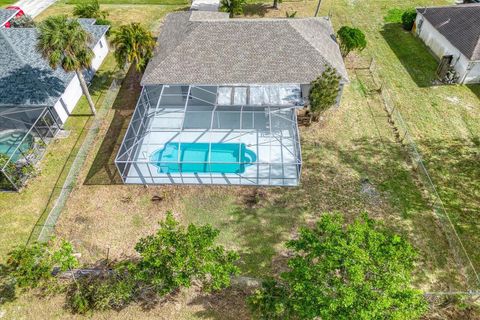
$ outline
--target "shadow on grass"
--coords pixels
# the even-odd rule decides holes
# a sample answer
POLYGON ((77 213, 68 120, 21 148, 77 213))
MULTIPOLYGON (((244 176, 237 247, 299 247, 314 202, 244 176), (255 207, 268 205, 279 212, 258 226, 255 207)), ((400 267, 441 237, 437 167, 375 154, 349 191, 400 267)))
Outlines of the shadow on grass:
POLYGON ((437 60, 433 57, 428 48, 420 39, 416 37, 410 32, 405 31, 402 27, 400 23, 389 23, 384 25, 383 29, 380 32, 390 47, 416 84, 420 87, 428 87, 433 85, 436 78, 436 71, 438 64, 437 60))
POLYGON ((243 6, 243 15, 246 16, 255 16, 257 15, 261 17, 264 17, 271 6, 267 5, 264 3, 248 3, 243 6))
POLYGON ((476 95, 479 100, 480 100, 480 84, 469 84, 471 85, 466 85, 472 92, 473 93, 476 95))
POLYGON ((122 180, 117 171, 114 161, 120 144, 122 140, 132 114, 141 91, 140 80, 141 75, 132 67, 131 67, 122 83, 122 85, 112 107, 114 114, 113 118, 92 164, 84 182, 85 185, 104 185, 121 184, 122 180))
POLYGON ((221 291, 208 294, 200 294, 187 304, 191 306, 202 305, 206 309, 195 313, 196 318, 201 319, 226 320, 234 320, 251 319, 246 303, 247 294, 245 292, 232 288, 228 288, 221 291))

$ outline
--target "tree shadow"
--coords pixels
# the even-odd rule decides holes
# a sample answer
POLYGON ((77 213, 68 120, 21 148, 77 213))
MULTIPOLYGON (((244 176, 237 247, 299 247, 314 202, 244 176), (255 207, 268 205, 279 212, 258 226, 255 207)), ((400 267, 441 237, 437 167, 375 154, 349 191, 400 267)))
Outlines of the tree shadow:
POLYGON ((190 306, 201 305, 206 310, 198 311, 195 314, 196 318, 203 319, 234 320, 251 319, 246 303, 246 299, 248 295, 246 292, 231 287, 220 291, 208 294, 200 294, 193 299, 187 304, 190 306))
POLYGON ((66 88, 66 84, 62 79, 57 76, 53 70, 38 68, 29 65, 25 65, 12 72, 0 76, 0 99, 4 105, 50 105, 60 97, 64 92, 66 88))
POLYGON ((380 33, 386 41, 390 47, 416 84, 420 87, 427 87, 432 86, 435 84, 438 62, 430 52, 428 48, 419 38, 414 36, 411 32, 405 31, 402 27, 400 23, 389 23, 384 25, 380 33))
POLYGON ((472 92, 473 93, 476 95, 479 100, 480 100, 480 84, 468 84, 470 85, 466 85, 472 92))
POLYGON ((141 91, 140 80, 141 76, 132 65, 123 81, 119 92, 113 104, 112 109, 115 112, 113 118, 92 164, 84 182, 85 185, 104 185, 121 184, 122 180, 117 171, 114 161, 117 152, 129 123, 141 91))
POLYGON ((243 6, 243 15, 246 16, 253 16, 257 15, 261 17, 264 17, 271 6, 269 6, 264 3, 248 3, 243 6))

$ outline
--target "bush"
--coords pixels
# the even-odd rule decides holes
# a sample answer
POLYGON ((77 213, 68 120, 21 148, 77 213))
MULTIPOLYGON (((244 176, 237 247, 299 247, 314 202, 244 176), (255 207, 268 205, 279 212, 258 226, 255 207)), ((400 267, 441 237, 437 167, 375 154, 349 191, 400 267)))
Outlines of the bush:
POLYGON ((410 244, 399 236, 391 233, 378 226, 365 215, 350 224, 346 224, 341 216, 324 214, 313 229, 302 228, 298 239, 287 242, 287 247, 293 251, 293 255, 288 262, 289 271, 282 273, 280 279, 267 282, 247 300, 253 312, 261 319, 416 319, 422 316, 428 307, 421 292, 412 287, 412 274, 417 253, 410 244))
POLYGON ((243 8, 246 2, 246 0, 221 0, 220 3, 220 11, 229 13, 230 18, 234 18, 234 15, 239 15, 243 13, 243 8))
POLYGON ((31 16, 27 15, 22 15, 24 16, 14 18, 12 21, 12 27, 15 28, 31 28, 35 27, 35 24, 31 16))
POLYGON ((408 31, 412 30, 414 24, 416 19, 416 15, 417 15, 416 9, 407 9, 402 15, 401 19, 403 28, 408 31))
POLYGON ((340 77, 335 70, 329 66, 325 66, 325 71, 316 79, 312 81, 309 95, 310 105, 311 111, 315 114, 319 114, 325 111, 329 108, 334 105, 338 96, 339 91, 340 77))
POLYGON ((120 310, 129 304, 133 299, 135 292, 135 283, 130 274, 120 274, 116 272, 113 274, 106 274, 99 276, 94 276, 84 277, 71 284, 67 294, 67 304, 73 313, 77 313, 84 314, 90 311, 97 310, 101 311, 111 309, 120 310))
POLYGON ((339 30, 337 34, 340 41, 340 50, 343 57, 346 57, 350 52, 356 50, 361 51, 366 48, 367 43, 366 38, 364 34, 361 30, 357 28, 353 28, 346 26, 342 26, 339 30))
POLYGON ((13 280, 16 285, 20 287, 36 287, 42 283, 51 279, 54 266, 58 266, 61 271, 76 267, 78 263, 77 259, 73 256, 73 248, 70 243, 63 241, 59 249, 55 251, 49 250, 46 244, 41 243, 37 243, 27 246, 23 245, 19 246, 9 253, 5 270, 6 275, 13 280))
POLYGON ((141 257, 134 270, 136 279, 146 285, 154 288, 156 292, 163 295, 171 292, 181 287, 190 287, 193 280, 199 280, 207 291, 220 289, 229 286, 231 275, 237 274, 240 270, 233 264, 239 258, 238 254, 232 251, 226 251, 222 246, 215 246, 214 242, 220 232, 209 225, 199 227, 191 223, 187 228, 182 227, 173 217, 171 213, 167 213, 166 220, 160 223, 160 227, 156 234, 142 239, 136 244, 135 249, 141 257))

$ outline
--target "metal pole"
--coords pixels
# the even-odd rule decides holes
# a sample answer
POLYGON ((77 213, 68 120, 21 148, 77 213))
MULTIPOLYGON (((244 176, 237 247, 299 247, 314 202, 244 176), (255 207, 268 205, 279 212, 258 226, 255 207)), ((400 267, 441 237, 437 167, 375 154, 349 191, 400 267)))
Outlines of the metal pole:
POLYGON ((317 17, 320 7, 322 0, 318 0, 318 2, 314 16, 315 17, 317 17))

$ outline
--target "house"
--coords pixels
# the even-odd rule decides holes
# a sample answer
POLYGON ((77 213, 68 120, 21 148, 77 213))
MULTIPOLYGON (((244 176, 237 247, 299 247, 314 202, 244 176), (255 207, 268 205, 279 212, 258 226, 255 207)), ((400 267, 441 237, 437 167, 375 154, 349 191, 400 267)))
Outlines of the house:
POLYGON ((1 9, 0 7, 0 28, 3 28, 10 27, 10 21, 18 14, 20 10, 5 9, 1 9))
MULTIPOLYGON (((25 107, 46 106, 60 124, 64 123, 72 111, 82 94, 79 80, 74 73, 66 73, 62 68, 52 69, 36 50, 38 31, 34 28, 5 28, 0 30, 0 89, 0 108, 16 107, 20 106, 25 107)), ((92 70, 85 73, 87 79, 91 79, 95 70, 97 70, 108 53, 108 46, 105 35, 109 27, 102 25, 95 25, 95 19, 78 19, 83 28, 92 35, 93 41, 92 47, 95 57, 92 62, 92 70)))
POLYGON ((219 10, 220 4, 220 0, 192 0, 190 10, 195 11, 211 11, 215 12, 219 10))
POLYGON ((444 73, 449 67, 453 67, 458 77, 458 82, 463 84, 480 83, 480 5, 476 4, 466 4, 451 6, 418 8, 415 28, 415 32, 424 42, 430 49, 435 56, 440 61, 439 74, 444 73))
MULTIPOLYGON (((82 92, 78 78, 74 72, 66 73, 62 68, 52 69, 47 62, 36 49, 38 31, 34 28, 0 28, 0 189, 19 190, 29 174, 25 174, 33 164, 41 158, 47 144, 56 134, 68 118, 81 96, 82 92)), ((109 27, 102 25, 95 25, 95 19, 79 19, 80 24, 92 37, 92 48, 95 56, 92 62, 92 69, 84 72, 87 81, 91 79, 108 53, 108 47, 105 35, 109 27)))
POLYGON ((134 114, 115 161, 124 183, 130 184, 201 184, 295 186, 299 184, 302 162, 296 115, 297 109, 305 106, 311 84, 328 66, 335 67, 344 84, 349 80, 329 18, 279 19, 230 19, 227 13, 192 11, 168 15, 159 38, 156 53, 147 66, 141 82, 143 88, 134 114))

